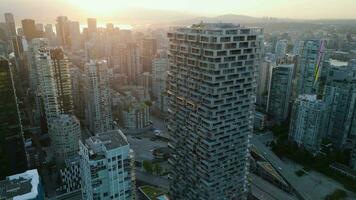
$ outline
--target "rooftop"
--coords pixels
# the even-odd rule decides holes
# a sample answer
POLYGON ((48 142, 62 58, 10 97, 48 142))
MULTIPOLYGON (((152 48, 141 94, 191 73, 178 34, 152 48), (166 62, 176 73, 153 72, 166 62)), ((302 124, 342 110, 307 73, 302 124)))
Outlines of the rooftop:
POLYGON ((101 152, 105 150, 101 147, 105 147, 106 150, 110 150, 118 148, 124 146, 128 145, 127 139, 121 131, 122 130, 114 130, 110 131, 93 136, 85 140, 85 144, 89 150, 91 150, 93 154, 96 154, 101 152))
POLYGON ((32 170, 29 170, 23 173, 10 176, 7 177, 6 180, 0 181, 0 199, 4 199, 2 198, 9 199, 17 200, 28 199, 32 199, 36 198, 39 194, 38 193, 38 187, 40 183, 39 179, 39 175, 36 169, 32 170))

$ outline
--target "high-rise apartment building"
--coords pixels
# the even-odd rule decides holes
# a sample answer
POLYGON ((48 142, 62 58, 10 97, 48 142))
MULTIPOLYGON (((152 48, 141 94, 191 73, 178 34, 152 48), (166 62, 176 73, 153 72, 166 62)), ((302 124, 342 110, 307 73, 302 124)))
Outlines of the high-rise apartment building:
POLYGON ((0 159, 0 179, 2 179, 6 176, 21 172, 27 168, 27 162, 24 147, 23 131, 22 128, 20 115, 17 103, 16 90, 15 91, 13 76, 12 71, 12 67, 8 61, 0 57, 0 93, 2 97, 0 99, 0 152, 1 150, 0 159))
POLYGON ((336 148, 343 148, 346 143, 348 139, 356 137, 356 60, 351 60, 348 66, 337 66, 330 68, 326 83, 324 95, 324 100, 331 106, 330 116, 328 124, 328 135, 329 139, 333 142, 336 148))
POLYGON ((10 36, 16 36, 16 27, 14 17, 12 13, 6 13, 4 14, 5 18, 5 22, 7 25, 7 26, 10 36))
POLYGON ((134 166, 133 153, 128 143, 126 138, 120 130, 115 130, 96 135, 80 142, 80 170, 82 181, 82 190, 83 200, 92 200, 96 199, 109 200, 113 199, 116 200, 130 200, 135 199, 135 183, 134 166))
POLYGON ((157 52, 157 40, 153 38, 144 38, 142 43, 142 59, 143 71, 146 72, 152 72, 152 62, 157 52))
POLYGON ((277 58, 281 58, 284 57, 287 51, 287 47, 288 41, 284 39, 285 40, 281 40, 277 41, 275 48, 275 53, 277 58))
POLYGON ((272 64, 272 62, 266 58, 263 58, 264 60, 260 62, 260 64, 258 68, 257 90, 256 91, 257 96, 256 97, 256 102, 259 107, 261 107, 266 108, 267 106, 268 95, 271 78, 272 64))
POLYGON ((302 54, 303 49, 304 45, 304 41, 300 40, 296 40, 298 41, 295 41, 293 48, 293 54, 296 55, 301 56, 302 54))
POLYGON ((54 157, 58 165, 60 163, 64 164, 65 160, 77 155, 79 148, 79 141, 81 136, 81 132, 79 120, 73 115, 62 114, 55 118, 49 125, 49 133, 51 140, 51 146, 54 151, 54 157))
POLYGON ((249 139, 253 131, 253 120, 256 84, 256 70, 259 63, 259 49, 257 38, 262 33, 262 29, 256 28, 250 28, 239 25, 225 23, 211 24, 202 23, 185 28, 179 28, 167 34, 170 40, 169 51, 170 70, 168 74, 167 92, 169 97, 169 110, 168 129, 171 139, 169 146, 172 150, 173 154, 169 161, 173 168, 170 175, 171 179, 171 198, 178 200, 182 199, 186 200, 193 199, 212 200, 235 199, 242 200, 247 198, 248 182, 248 171, 249 139))
POLYGON ((112 130, 112 118, 111 101, 108 72, 107 62, 103 60, 99 61, 93 61, 93 60, 86 64, 85 68, 86 80, 86 99, 87 103, 86 112, 86 118, 87 124, 92 133, 98 134, 107 131, 112 130))
MULTIPOLYGON (((55 80, 52 65, 52 61, 50 55, 50 51, 45 48, 39 48, 35 53, 35 65, 37 70, 37 74, 39 83, 39 87, 38 91, 37 91, 42 98, 43 103, 44 107, 47 124, 49 123, 59 115, 59 106, 57 97, 57 93, 55 80)), ((39 38, 32 42, 41 42, 39 38)))
POLYGON ((292 109, 290 127, 289 136, 289 140, 293 142, 311 152, 316 153, 320 150, 320 146, 323 138, 326 136, 326 132, 327 126, 326 124, 328 115, 328 106, 322 101, 317 99, 315 95, 300 95, 295 101, 292 109))
POLYGON ((79 50, 80 49, 82 44, 80 30, 80 26, 78 21, 71 21, 68 23, 69 35, 70 39, 71 49, 75 50, 79 50))
POLYGON ((322 68, 322 66, 325 50, 325 41, 321 40, 308 40, 304 42, 303 51, 300 60, 298 68, 298 95, 307 94, 318 94, 319 85, 319 80, 322 68))
POLYGON ((57 96, 57 100, 60 113, 69 114, 73 113, 73 101, 71 87, 71 81, 69 67, 69 62, 67 57, 65 56, 62 48, 56 48, 50 50, 50 55, 51 57, 53 74, 56 88, 57 96))
POLYGON ((268 113, 272 115, 277 122, 280 123, 284 122, 287 118, 289 113, 289 109, 292 92, 292 86, 293 76, 294 64, 282 64, 273 68, 272 71, 271 81, 269 93, 268 104, 268 113))

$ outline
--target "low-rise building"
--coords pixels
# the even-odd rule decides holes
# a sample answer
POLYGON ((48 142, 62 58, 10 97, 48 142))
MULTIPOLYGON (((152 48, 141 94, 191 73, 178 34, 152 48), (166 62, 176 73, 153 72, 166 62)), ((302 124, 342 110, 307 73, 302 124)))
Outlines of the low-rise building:
POLYGON ((29 170, 24 172, 24 173, 17 174, 6 177, 6 180, 0 181, 0 199, 26 200, 44 200, 44 192, 40 179, 38 172, 36 169, 32 169, 34 170, 29 170))

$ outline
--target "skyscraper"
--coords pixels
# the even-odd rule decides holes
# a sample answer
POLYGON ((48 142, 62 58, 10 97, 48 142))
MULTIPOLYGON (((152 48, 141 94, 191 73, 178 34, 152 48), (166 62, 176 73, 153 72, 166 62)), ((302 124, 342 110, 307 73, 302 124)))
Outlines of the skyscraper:
POLYGON ((328 107, 326 103, 316 98, 316 95, 300 95, 295 101, 292 110, 289 135, 289 140, 293 142, 311 152, 316 153, 320 150, 320 146, 323 138, 326 136, 326 132, 327 126, 326 124, 328 115, 328 107))
POLYGON ((329 76, 328 74, 324 95, 324 100, 329 104, 331 108, 330 117, 328 124, 328 134, 329 138, 334 144, 336 148, 343 148, 346 143, 348 139, 356 137, 356 60, 351 60, 348 66, 342 66, 332 67, 329 71, 329 76))
POLYGON ((31 41, 32 39, 37 38, 39 37, 38 32, 36 29, 35 22, 34 20, 30 19, 25 19, 21 21, 22 23, 22 25, 23 33, 27 41, 31 41))
POLYGON ((81 40, 80 27, 79 22, 75 21, 72 21, 68 23, 69 32, 71 47, 71 49, 76 50, 80 49, 81 45, 81 40))
POLYGON ((38 91, 43 101, 47 124, 49 123, 59 115, 59 106, 57 97, 57 93, 56 86, 50 53, 49 49, 43 48, 39 48, 35 53, 35 63, 37 70, 38 77, 39 83, 39 89, 38 91))
POLYGON ((12 71, 12 67, 8 61, 0 57, 0 93, 2 96, 0 99, 0 164, 0 178, 2 179, 6 176, 21 172, 27 168, 27 162, 25 154, 24 145, 23 133, 18 105, 14 83, 12 71))
POLYGON ((74 156, 78 154, 79 148, 79 142, 81 134, 80 124, 78 119, 72 115, 62 114, 55 118, 49 125, 49 133, 51 140, 51 146, 54 151, 55 159, 57 164, 61 163, 63 164, 65 160, 74 156))
POLYGON ((287 119, 289 111, 289 107, 292 93, 292 84, 293 76, 294 64, 282 64, 272 69, 272 73, 269 96, 268 101, 268 113, 270 113, 278 123, 282 123, 287 119))
POLYGON ((246 199, 248 186, 248 168, 249 142, 253 129, 253 118, 256 83, 255 79, 259 56, 259 49, 257 39, 258 35, 262 34, 262 30, 258 28, 249 28, 243 26, 223 23, 215 24, 200 23, 187 28, 179 28, 167 34, 170 40, 169 51, 170 69, 168 76, 169 115, 168 128, 171 140, 169 146, 172 150, 173 154, 169 161, 173 168, 170 175, 172 179, 171 192, 172 199, 202 199, 206 200, 239 199, 246 199))
POLYGON ((80 170, 82 181, 82 188, 83 200, 105 199, 124 200, 130 200, 135 199, 135 182, 133 153, 128 143, 126 138, 120 130, 116 130, 99 134, 90 138, 80 142, 80 170))
POLYGON ((6 13, 4 14, 5 18, 5 22, 7 25, 9 32, 10 36, 16 36, 16 29, 14 17, 12 13, 6 13))
POLYGON ((321 72, 322 66, 325 50, 325 41, 321 40, 308 40, 304 42, 303 52, 300 59, 298 70, 298 95, 305 94, 318 94, 319 85, 319 79, 321 72))
POLYGON ((65 16, 58 16, 56 20, 57 22, 56 27, 56 31, 59 42, 59 44, 63 46, 64 47, 70 47, 70 39, 69 26, 68 28, 69 21, 67 17, 65 16))
POLYGON ((97 22, 95 18, 87 18, 88 31, 89 37, 90 38, 96 33, 97 29, 97 22))
POLYGON ((54 75, 54 79, 56 87, 57 96, 57 100, 60 112, 65 114, 69 114, 73 113, 73 101, 71 87, 71 83, 69 67, 69 62, 62 49, 60 48, 55 48, 57 49, 52 49, 50 50, 50 54, 51 58, 53 71, 54 75))
POLYGON ((152 62, 157 52, 157 40, 153 38, 145 38, 144 40, 143 38, 142 51, 143 72, 152 72, 152 62))
POLYGON ((86 99, 87 103, 86 112, 86 121, 88 126, 92 133, 97 134, 111 130, 112 130, 112 119, 111 100, 109 82, 107 63, 106 61, 90 61, 88 64, 87 62, 85 67, 86 81, 86 99))

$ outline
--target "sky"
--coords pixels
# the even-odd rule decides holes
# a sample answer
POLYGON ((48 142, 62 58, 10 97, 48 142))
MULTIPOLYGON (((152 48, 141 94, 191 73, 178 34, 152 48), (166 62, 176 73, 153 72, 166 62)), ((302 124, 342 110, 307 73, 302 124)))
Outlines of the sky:
POLYGON ((136 19, 136 21, 145 20, 170 20, 182 18, 183 19, 200 16, 205 16, 209 17, 227 14, 232 14, 247 15, 257 17, 262 17, 266 16, 280 18, 307 19, 356 19, 356 0, 0 0, 0 14, 6 12, 12 12, 18 21, 23 18, 33 18, 40 22, 50 22, 54 21, 55 17, 61 15, 67 15, 71 20, 84 21, 88 17, 95 17, 99 20, 105 21, 109 20, 116 21, 131 22, 136 19))

